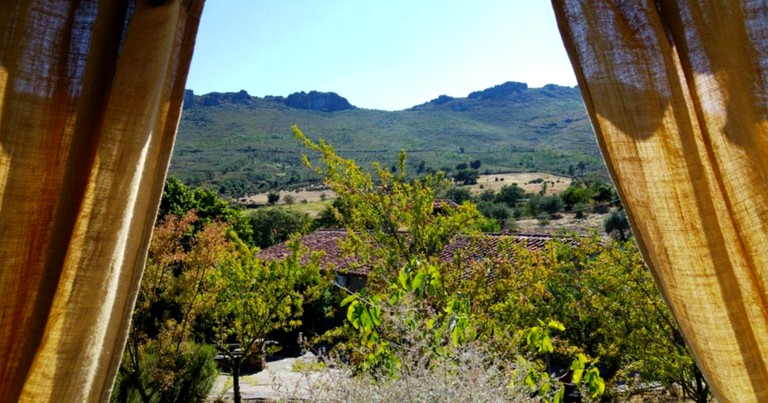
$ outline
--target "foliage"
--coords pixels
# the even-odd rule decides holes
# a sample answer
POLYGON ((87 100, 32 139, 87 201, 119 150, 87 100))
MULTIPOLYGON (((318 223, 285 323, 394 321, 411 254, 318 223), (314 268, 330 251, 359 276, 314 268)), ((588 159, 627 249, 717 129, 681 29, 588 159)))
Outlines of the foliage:
POLYGON ((151 395, 148 400, 143 400, 137 385, 149 385, 155 381, 153 377, 158 376, 157 369, 163 365, 158 354, 158 345, 154 344, 149 346, 143 353, 138 356, 139 379, 132 378, 122 371, 118 372, 110 402, 140 402, 144 401, 159 402, 183 402, 198 401, 204 399, 213 386, 218 373, 214 359, 217 350, 211 345, 199 345, 192 343, 184 343, 179 351, 173 356, 164 358, 164 361, 173 360, 172 367, 182 369, 172 383, 156 393, 151 395))
POLYGON ((563 324, 565 328, 554 345, 554 352, 547 373, 568 366, 568 358, 580 353, 588 357, 599 357, 601 374, 606 381, 606 393, 616 393, 614 387, 623 383, 629 387, 629 393, 641 393, 644 383, 657 382, 673 391, 675 384, 682 385, 687 396, 707 395, 706 387, 687 348, 678 335, 679 331, 656 289, 651 276, 634 244, 602 241, 595 236, 549 242, 543 250, 535 251, 505 242, 499 242, 494 257, 475 264, 472 270, 472 280, 462 283, 461 290, 471 296, 474 302, 473 313, 487 330, 479 334, 490 337, 498 350, 511 349, 520 344, 518 331, 541 318, 550 318, 563 324), (492 272, 496 275, 489 280, 487 272, 492 272))
POLYGON ((256 257, 256 250, 241 241, 232 227, 215 219, 202 220, 193 207, 202 207, 209 217, 227 217, 227 213, 240 214, 215 197, 198 199, 200 195, 209 196, 213 193, 189 189, 179 183, 172 183, 168 206, 175 206, 177 213, 192 208, 180 216, 170 214, 158 222, 150 245, 148 259, 134 311, 127 344, 119 370, 119 380, 112 397, 112 401, 193 401, 205 396, 216 373, 214 361, 215 348, 198 344, 204 341, 214 341, 220 348, 229 341, 238 341, 250 349, 257 341, 261 352, 268 336, 274 331, 294 328, 299 325, 304 303, 313 300, 328 281, 320 277, 315 258, 304 260, 305 250, 296 246, 286 261, 266 263, 256 257))
POLYGON ((511 207, 515 207, 518 201, 524 198, 526 194, 525 191, 516 184, 502 186, 496 196, 496 202, 504 203, 511 207))
POLYGON ((260 260, 253 251, 248 250, 246 246, 241 244, 239 252, 232 254, 222 262, 219 269, 210 278, 210 287, 215 290, 214 325, 216 343, 222 346, 230 342, 238 342, 246 352, 250 352, 255 343, 265 343, 269 334, 274 331, 292 328, 299 326, 304 303, 317 298, 323 285, 317 263, 318 255, 304 260, 307 249, 301 246, 297 239, 288 243, 291 253, 284 260, 267 262, 260 260))
POLYGON ((453 177, 454 180, 464 185, 476 184, 478 179, 479 175, 477 171, 472 169, 461 169, 456 172, 453 177))
MULTIPOLYGON (((372 271, 367 288, 343 300, 347 314, 347 353, 359 372, 397 380, 405 365, 400 349, 411 352, 426 369, 444 359, 455 359, 465 345, 480 346, 536 375, 527 382, 544 398, 557 400, 572 392, 594 399, 619 393, 615 385, 627 384, 629 393, 641 393, 645 384, 657 382, 673 391, 676 384, 683 385, 686 395, 706 394, 706 387, 686 347, 675 334, 679 333, 634 245, 601 241, 597 236, 575 239, 552 240, 540 251, 513 244, 511 237, 499 240, 489 252, 487 240, 477 231, 482 218, 470 202, 438 215, 433 209, 435 187, 443 185, 432 177, 407 181, 404 152, 396 174, 374 165, 377 181, 350 161, 338 157, 326 143, 313 143, 295 128, 296 134, 309 149, 320 153, 321 167, 315 169, 325 176, 325 184, 336 192, 346 212, 340 221, 348 228, 348 240, 342 247, 372 271), (459 250, 452 261, 437 258, 444 246, 457 237, 465 237, 469 245, 459 250), (560 329, 555 338, 548 333, 552 326, 528 327, 547 317, 560 329), (522 353, 533 345, 536 352, 522 353), (473 261, 461 256, 477 256, 473 261)), ((559 197, 531 195, 526 205, 533 210, 557 211, 564 205, 559 197)))
POLYGON ((579 186, 575 186, 571 185, 564 191, 561 196, 564 203, 567 209, 569 210, 577 204, 585 204, 589 202, 591 198, 591 193, 590 195, 589 189, 579 186))
POLYGON ((500 230, 509 230, 514 228, 514 224, 513 211, 506 204, 480 201, 477 205, 480 212, 487 217, 496 220, 500 225, 500 230))
POLYGON ((302 233, 309 227, 311 220, 308 214, 295 211, 276 207, 274 208, 261 208, 254 211, 248 218, 248 220, 252 229, 254 245, 263 248, 285 241, 294 233, 302 233))
POLYGON ((555 214, 558 212, 562 211, 564 206, 563 201, 559 195, 550 195, 541 197, 540 202, 541 209, 545 212, 551 215, 555 214))
POLYGON ((176 177, 169 177, 165 184, 158 214, 158 221, 170 216, 181 217, 191 211, 195 212, 197 219, 193 224, 195 232, 199 230, 204 226, 214 221, 230 224, 241 240, 250 243, 252 239, 251 228, 240 210, 231 206, 213 191, 188 187, 176 177))
POLYGON ((471 194, 468 188, 464 187, 452 186, 445 190, 445 191, 442 195, 443 198, 453 201, 460 204, 466 201, 470 201, 472 198, 471 194))
MULTIPOLYGON (((540 396, 543 400, 558 403, 565 401, 565 394, 569 387, 579 390, 581 396, 592 400, 599 399, 605 392, 605 383, 597 366, 599 360, 590 360, 583 354, 579 353, 568 368, 561 376, 552 375, 548 372, 539 370, 542 366, 540 362, 530 366, 524 366, 516 372, 525 372, 524 384, 533 392, 540 396)), ((534 351, 537 356, 544 357, 554 352, 554 347, 552 341, 552 333, 556 331, 561 332, 565 330, 564 324, 556 321, 551 321, 546 324, 539 319, 540 326, 535 326, 527 330, 525 340, 526 346, 534 351)))
POLYGON ((307 149, 319 154, 320 165, 315 166, 305 154, 305 164, 324 177, 324 183, 337 194, 338 203, 347 209, 347 216, 335 215, 347 230, 346 240, 342 247, 357 256, 360 265, 370 268, 368 282, 371 287, 388 287, 390 279, 395 278, 403 264, 417 259, 424 262, 434 260, 449 241, 459 234, 475 231, 487 224, 487 220, 479 213, 474 205, 465 203, 455 208, 447 207, 435 212, 436 191, 447 184, 440 174, 408 181, 405 159, 405 152, 401 152, 397 174, 377 164, 373 166, 373 175, 364 171, 352 161, 339 157, 331 146, 322 141, 314 143, 295 126, 294 133, 303 143, 307 149))
POLYGON ((192 235, 190 233, 199 220, 194 211, 179 217, 170 214, 155 229, 141 286, 134 311, 125 352, 119 370, 122 384, 115 390, 117 402, 137 395, 145 403, 157 401, 176 401, 180 393, 179 386, 191 378, 188 389, 202 392, 209 379, 207 367, 202 358, 211 355, 195 346, 195 326, 199 318, 212 309, 215 302, 208 291, 206 281, 226 251, 228 245, 224 226, 217 222, 210 223, 192 235), (194 379, 203 383, 194 384, 194 379))

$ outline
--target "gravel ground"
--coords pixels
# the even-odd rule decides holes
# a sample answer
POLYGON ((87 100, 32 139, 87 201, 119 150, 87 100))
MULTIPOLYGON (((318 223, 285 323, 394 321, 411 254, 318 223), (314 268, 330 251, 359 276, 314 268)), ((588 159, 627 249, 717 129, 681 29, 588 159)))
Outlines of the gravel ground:
MULTIPOLYGON (((321 380, 321 376, 327 376, 325 371, 317 372, 308 371, 304 372, 296 372, 292 371, 295 361, 301 361, 308 363, 318 362, 316 358, 311 352, 297 358, 284 358, 268 362, 266 370, 253 374, 241 375, 240 382, 241 396, 244 402, 255 402, 274 401, 280 399, 293 399, 312 400, 311 386, 321 380)), ((230 402, 234 400, 231 375, 227 374, 220 374, 211 392, 205 402, 230 402)))

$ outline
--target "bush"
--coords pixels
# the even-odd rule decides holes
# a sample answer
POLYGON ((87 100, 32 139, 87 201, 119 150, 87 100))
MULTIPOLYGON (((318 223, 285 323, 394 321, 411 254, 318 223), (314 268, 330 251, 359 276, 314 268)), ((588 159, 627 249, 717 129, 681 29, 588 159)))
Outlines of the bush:
POLYGON ((549 196, 543 196, 541 199, 541 209, 548 214, 553 215, 563 210, 564 203, 560 196, 556 195, 549 196))
POLYGON ((584 218, 589 213, 587 204, 579 203, 574 205, 572 209, 575 213, 575 217, 579 219, 584 218))
MULTIPOLYGON (((147 401, 152 402, 185 402, 198 401, 205 398, 211 389, 218 373, 214 359, 217 350, 211 345, 199 345, 192 343, 185 343, 172 364, 177 369, 174 379, 170 382, 165 383, 163 388, 157 390, 147 401)), ((118 373, 113 391, 109 402, 142 402, 140 388, 146 390, 147 386, 153 381, 152 377, 160 361, 153 345, 140 356, 139 366, 142 374, 140 378, 124 372, 122 367, 118 373)))

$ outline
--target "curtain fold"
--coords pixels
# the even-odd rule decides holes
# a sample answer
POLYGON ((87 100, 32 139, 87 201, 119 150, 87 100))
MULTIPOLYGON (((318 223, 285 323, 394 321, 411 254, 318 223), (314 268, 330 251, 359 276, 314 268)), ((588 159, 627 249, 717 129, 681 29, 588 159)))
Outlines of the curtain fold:
POLYGON ((203 0, 8 0, 0 3, 0 246, 0 401, 107 401, 121 356, 170 157, 203 0))
POLYGON ((607 166, 626 208, 640 248, 697 361, 716 396, 723 401, 768 401, 768 191, 768 112, 768 5, 761 1, 632 1, 552 0, 552 4, 607 166))

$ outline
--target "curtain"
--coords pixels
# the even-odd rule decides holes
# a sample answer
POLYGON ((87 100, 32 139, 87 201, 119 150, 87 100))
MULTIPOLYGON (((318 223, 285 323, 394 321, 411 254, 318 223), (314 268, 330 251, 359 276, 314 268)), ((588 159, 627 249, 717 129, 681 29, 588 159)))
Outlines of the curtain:
POLYGON ((51 401, 74 402, 107 400, 121 355, 174 140, 187 73, 203 0, 4 0, 0 2, 0 401, 51 401))
POLYGON ((658 1, 552 0, 558 23, 606 163, 626 208, 640 248, 697 361, 716 396, 723 401, 768 401, 768 121, 768 5, 763 1, 658 1))

